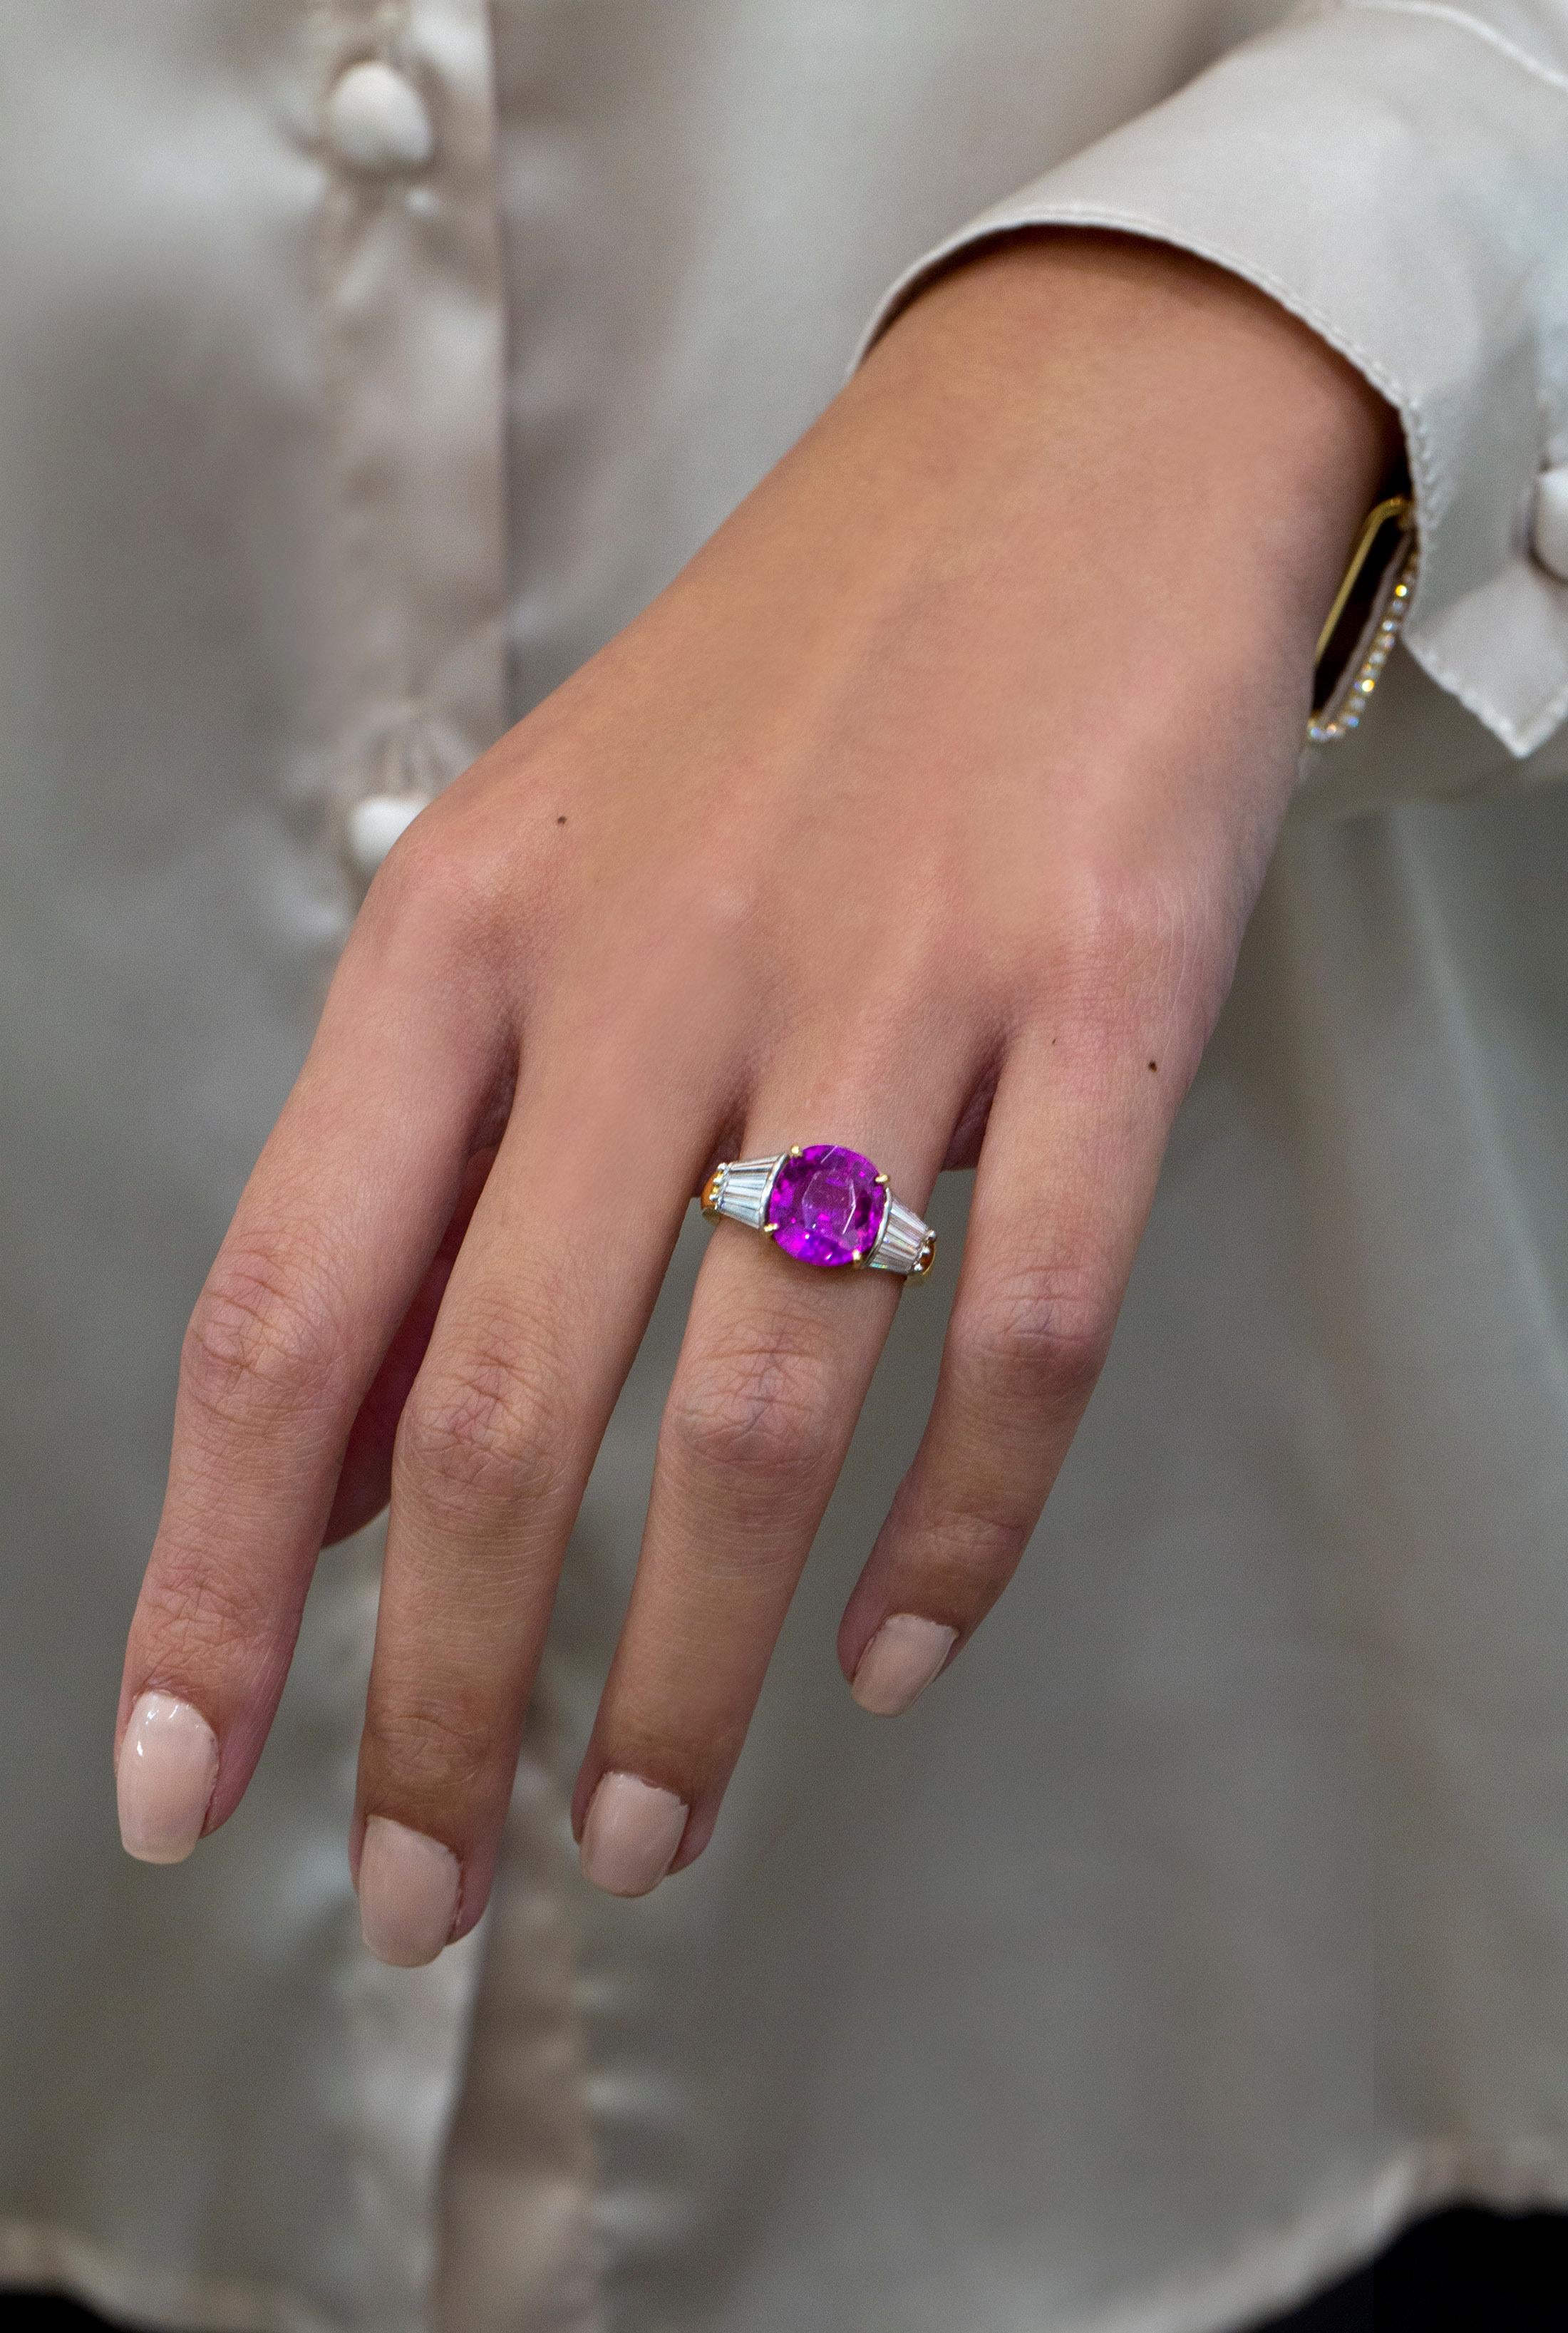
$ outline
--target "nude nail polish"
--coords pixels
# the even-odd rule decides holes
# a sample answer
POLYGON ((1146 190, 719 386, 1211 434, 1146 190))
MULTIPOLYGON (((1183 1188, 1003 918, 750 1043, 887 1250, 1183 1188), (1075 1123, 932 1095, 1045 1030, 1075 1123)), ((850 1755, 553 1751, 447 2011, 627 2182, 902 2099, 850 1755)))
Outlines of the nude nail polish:
POLYGON ((871 1714, 888 1717, 904 1712, 940 1672, 957 1637, 957 1629, 912 1614, 894 1614, 884 1621, 865 1649, 854 1675, 851 1689, 856 1703, 871 1714))
POLYGON ((148 1691, 135 1702, 121 1743, 117 1766, 117 1800, 122 1842, 129 1855, 147 1862, 169 1865, 186 1858, 201 1836, 218 1771, 218 1746, 211 1726, 193 1705, 167 1694, 148 1691))
POLYGON ((366 1821, 358 1882, 363 1942, 383 1962, 403 1968, 431 1963, 450 1940, 457 1913, 461 1877, 459 1860, 447 1846, 393 1819, 373 1816, 366 1821))
POLYGON ((622 1896, 639 1896, 651 1891, 665 1875, 681 1842, 688 1815, 687 1806, 674 1793, 623 1772, 610 1772, 602 1777, 591 1800, 581 1840, 581 1868, 591 1883, 607 1892, 622 1896))

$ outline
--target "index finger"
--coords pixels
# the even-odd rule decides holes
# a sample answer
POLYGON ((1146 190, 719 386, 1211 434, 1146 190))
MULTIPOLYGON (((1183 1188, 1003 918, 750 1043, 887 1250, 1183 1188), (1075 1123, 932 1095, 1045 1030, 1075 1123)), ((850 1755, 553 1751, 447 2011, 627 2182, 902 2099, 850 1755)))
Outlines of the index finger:
POLYGON ((252 1176, 196 1308, 183 1349, 168 1483, 160 1524, 129 1633, 115 1740, 120 1815, 125 1848, 142 1860, 177 1861, 233 1811, 247 1783, 276 1709, 353 1418, 454 1207, 466 1159, 496 1071, 499 1041, 460 986, 434 978, 427 954, 385 946, 375 926, 347 952, 305 1067, 252 1176))

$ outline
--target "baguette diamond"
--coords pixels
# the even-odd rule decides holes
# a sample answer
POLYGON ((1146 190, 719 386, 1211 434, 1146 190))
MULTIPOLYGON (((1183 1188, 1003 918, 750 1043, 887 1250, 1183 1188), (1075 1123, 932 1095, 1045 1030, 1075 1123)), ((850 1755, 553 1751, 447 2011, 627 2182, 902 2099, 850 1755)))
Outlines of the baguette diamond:
POLYGON ((760 1232, 767 1222, 766 1208, 774 1180, 788 1153, 770 1157, 728 1163, 719 1166, 703 1196, 703 1212, 714 1220, 722 1215, 760 1232))
POLYGON ((880 1237, 868 1260, 871 1268, 897 1272, 923 1278, 934 1254, 935 1235, 918 1215, 895 1199, 890 1199, 880 1237))

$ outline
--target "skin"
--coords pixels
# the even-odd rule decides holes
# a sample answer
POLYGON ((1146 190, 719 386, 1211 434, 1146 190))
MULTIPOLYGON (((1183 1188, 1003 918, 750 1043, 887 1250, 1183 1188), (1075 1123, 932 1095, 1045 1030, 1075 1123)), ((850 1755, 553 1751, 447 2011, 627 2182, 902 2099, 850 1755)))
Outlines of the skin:
MULTIPOLYGON (((941 1380, 923 1443, 846 1609, 837 1650, 846 1677, 886 1615, 913 1612, 954 1627, 960 1653, 1017 1565, 1102 1367, 1169 1132, 1221 1003, 1296 771, 1315 638, 1356 527, 1398 451, 1391 413, 1350 369, 1271 302, 1200 261, 1108 235, 1014 240, 943 276, 894 324, 856 378, 656 601, 422 814, 375 878, 304 1065, 198 1301, 184 1352, 167 1501, 130 1635, 120 1720, 149 1687, 199 1708, 221 1745, 209 1830, 239 1801, 273 1715, 317 1551, 392 1503, 355 1824, 385 1814, 450 1846, 463 1867, 457 1935, 483 1911, 556 1578, 590 1465, 693 1194, 713 1162, 823 1138, 869 1152, 917 1209, 943 1164, 979 1167, 941 1380)), ((691 1808, 675 1868, 703 1851, 899 1295, 888 1276, 812 1272, 737 1225, 718 1226, 703 1267, 662 1434, 636 1584, 576 1791, 577 1825, 607 1770, 645 1777, 691 1808)))

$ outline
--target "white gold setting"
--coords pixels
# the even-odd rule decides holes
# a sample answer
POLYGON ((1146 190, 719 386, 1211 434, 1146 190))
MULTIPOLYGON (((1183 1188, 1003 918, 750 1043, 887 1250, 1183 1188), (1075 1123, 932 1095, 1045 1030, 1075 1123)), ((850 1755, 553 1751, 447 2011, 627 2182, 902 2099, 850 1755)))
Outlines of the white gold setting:
MULTIPOLYGON (((700 1196, 703 1214, 712 1222, 724 1217, 770 1237, 775 1230, 769 1213, 775 1184, 788 1158, 800 1154, 798 1148, 764 1157, 722 1162, 713 1172, 700 1196)), ((876 1236, 868 1252, 856 1256, 850 1269, 884 1271, 919 1282, 928 1276, 934 1260, 938 1234, 920 1216, 887 1191, 876 1236)), ((886 1188, 885 1176, 876 1177, 886 1188)))

